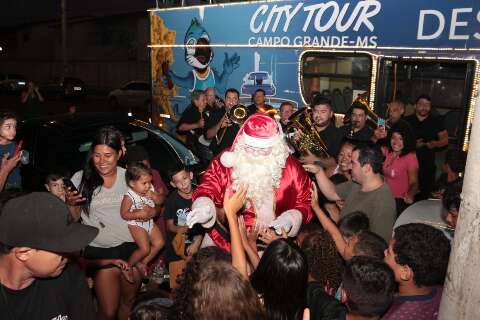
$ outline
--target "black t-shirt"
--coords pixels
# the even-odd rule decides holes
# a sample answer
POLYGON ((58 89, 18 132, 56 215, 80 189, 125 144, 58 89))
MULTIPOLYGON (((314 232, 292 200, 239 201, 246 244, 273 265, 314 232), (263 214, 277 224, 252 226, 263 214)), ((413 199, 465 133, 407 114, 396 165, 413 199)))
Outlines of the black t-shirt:
MULTIPOLYGON (((241 127, 233 122, 229 127, 219 129, 217 136, 219 136, 224 129, 225 131, 224 135, 220 143, 217 143, 217 139, 215 138, 212 139, 212 143, 210 144, 210 148, 214 154, 218 154, 226 148, 230 148, 240 128, 241 127)), ((211 112, 209 117, 205 124, 205 131, 213 127, 219 123, 223 118, 225 114, 225 107, 215 109, 211 112)))
POLYGON ((360 130, 356 132, 352 132, 352 126, 349 124, 341 127, 340 129, 342 132, 343 137, 357 141, 366 142, 370 142, 373 135, 373 130, 366 126, 365 126, 360 130))
POLYGON ((182 135, 187 135, 187 144, 191 146, 192 145, 198 143, 198 137, 204 133, 204 129, 202 128, 193 129, 188 131, 182 131, 178 130, 179 126, 185 123, 192 124, 196 123, 200 120, 202 116, 206 123, 207 122, 211 112, 210 108, 208 107, 203 111, 203 115, 198 109, 198 108, 193 105, 189 105, 184 111, 177 125, 177 132, 182 135))
MULTIPOLYGON (((428 142, 438 140, 438 133, 445 130, 443 123, 440 117, 430 115, 422 121, 419 120, 415 114, 413 114, 404 118, 405 121, 410 124, 416 139, 423 139, 424 142, 428 142)), ((420 163, 430 163, 432 166, 435 162, 435 149, 428 149, 426 146, 421 148, 417 149, 417 157, 420 163)))
POLYGON ((342 131, 338 128, 336 128, 334 124, 332 123, 331 123, 322 131, 318 133, 325 144, 328 150, 329 155, 336 159, 337 155, 338 155, 343 138, 343 134, 342 131))
POLYGON ((58 278, 41 279, 36 279, 31 285, 24 289, 20 290, 13 290, 5 287, 0 284, 0 319, 5 320, 76 320, 95 319, 95 314, 92 296, 87 286, 84 274, 74 265, 70 263, 58 278))
MULTIPOLYGON (((181 197, 177 189, 168 196, 165 204, 164 211, 164 218, 165 222, 170 219, 173 219, 174 224, 178 226, 180 221, 181 225, 186 225, 186 218, 191 209, 192 200, 181 197)), ((167 230, 166 231, 166 240, 165 251, 164 255, 165 263, 167 264, 173 261, 177 261, 182 259, 175 252, 172 246, 172 241, 176 234, 167 230)), ((194 228, 189 230, 188 235, 188 239, 191 240, 194 235, 200 234, 203 230, 201 226, 197 224, 194 228)))
POLYGON ((310 282, 307 287, 307 304, 310 311, 310 319, 329 320, 336 320, 345 319, 346 315, 346 308, 336 299, 325 292, 323 286, 318 282, 310 282))

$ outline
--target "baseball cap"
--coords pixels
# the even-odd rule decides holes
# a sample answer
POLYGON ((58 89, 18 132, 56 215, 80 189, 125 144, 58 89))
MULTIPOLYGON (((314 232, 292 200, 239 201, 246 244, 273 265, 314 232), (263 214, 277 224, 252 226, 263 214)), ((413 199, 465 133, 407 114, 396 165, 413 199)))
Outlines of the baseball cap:
POLYGON ((0 215, 0 242, 6 245, 14 247, 25 247, 61 253, 65 253, 79 251, 87 245, 95 238, 98 233, 98 229, 94 227, 83 225, 77 222, 73 222, 68 209, 65 203, 55 196, 46 192, 35 192, 9 200, 4 206, 0 215))

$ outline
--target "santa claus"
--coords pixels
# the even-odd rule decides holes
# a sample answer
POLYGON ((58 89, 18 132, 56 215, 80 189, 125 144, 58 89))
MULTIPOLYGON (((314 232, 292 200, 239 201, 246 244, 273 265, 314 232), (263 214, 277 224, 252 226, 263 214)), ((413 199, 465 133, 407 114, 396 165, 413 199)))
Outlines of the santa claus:
POLYGON ((222 223, 222 210, 224 194, 227 189, 236 190, 243 185, 248 188, 246 205, 243 214, 246 227, 250 228, 256 224, 265 227, 273 228, 279 234, 284 230, 291 236, 296 236, 301 225, 311 220, 312 216, 310 207, 311 195, 311 181, 307 174, 297 160, 290 155, 288 146, 285 141, 277 122, 266 114, 256 113, 248 118, 240 129, 231 148, 225 151, 213 159, 203 176, 200 184, 194 192, 193 197, 192 211, 187 218, 187 223, 190 228, 198 222, 209 231, 204 240, 204 245, 213 244, 230 251, 229 233, 222 223))

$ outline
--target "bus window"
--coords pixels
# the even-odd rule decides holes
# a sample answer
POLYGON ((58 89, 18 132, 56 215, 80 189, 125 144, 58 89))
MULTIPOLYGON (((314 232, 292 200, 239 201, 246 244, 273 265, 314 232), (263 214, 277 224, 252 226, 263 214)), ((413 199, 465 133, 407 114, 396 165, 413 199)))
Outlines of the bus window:
POLYGON ((309 104, 313 96, 318 93, 322 94, 331 100, 333 108, 336 113, 345 113, 358 95, 370 91, 372 61, 370 56, 357 54, 317 52, 313 51, 304 53, 301 60, 301 82, 303 99, 309 104))
POLYGON ((451 142, 460 144, 463 138, 471 95, 475 65, 474 61, 445 60, 393 59, 381 59, 379 76, 377 83, 375 109, 378 114, 383 115, 387 113, 386 104, 394 99, 403 101, 406 105, 406 115, 414 112, 415 99, 422 94, 427 94, 432 98, 433 112, 443 117, 444 125, 448 132, 451 142))

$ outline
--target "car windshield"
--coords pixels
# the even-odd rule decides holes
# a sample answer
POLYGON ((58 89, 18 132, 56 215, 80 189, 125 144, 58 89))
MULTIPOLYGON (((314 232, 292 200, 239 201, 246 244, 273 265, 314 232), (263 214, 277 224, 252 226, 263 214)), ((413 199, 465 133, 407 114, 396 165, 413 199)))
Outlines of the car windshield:
MULTIPOLYGON (((141 146, 145 148, 149 155, 152 168, 157 169, 161 174, 165 179, 168 168, 179 165, 180 160, 183 165, 190 166, 199 163, 198 159, 182 144, 161 130, 157 130, 138 125, 138 124, 121 123, 114 126, 125 135, 128 157, 128 148, 134 146, 141 146)), ((89 127, 82 131, 76 131, 74 137, 61 137, 55 129, 47 128, 40 130, 38 138, 39 143, 38 150, 36 157, 36 165, 40 168, 64 167, 73 173, 83 168, 92 144, 92 138, 98 128, 94 127, 89 127), (58 141, 54 144, 50 143, 55 139, 58 141)))

